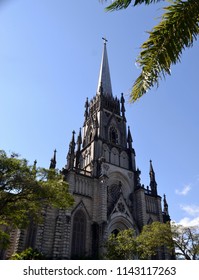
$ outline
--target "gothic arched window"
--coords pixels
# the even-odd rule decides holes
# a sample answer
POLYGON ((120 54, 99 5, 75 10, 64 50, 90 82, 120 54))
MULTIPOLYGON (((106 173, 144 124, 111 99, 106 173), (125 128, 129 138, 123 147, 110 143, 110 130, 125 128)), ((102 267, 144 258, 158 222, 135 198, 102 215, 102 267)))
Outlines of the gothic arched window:
POLYGON ((109 138, 111 143, 116 144, 118 144, 118 133, 116 128, 114 127, 110 127, 109 134, 109 138))
POLYGON ((86 232, 86 218, 84 213, 82 210, 78 210, 75 214, 73 220, 73 225, 72 244, 72 256, 76 258, 79 257, 81 257, 85 255, 85 250, 86 232))
POLYGON ((124 168, 128 168, 128 158, 127 153, 123 151, 122 153, 121 151, 120 158, 120 166, 124 168))
POLYGON ((111 150, 111 163, 115 165, 119 165, 119 152, 114 146, 111 150))
POLYGON ((107 163, 108 161, 109 163, 110 158, 109 160, 109 157, 110 152, 108 146, 105 144, 103 144, 103 155, 107 163))

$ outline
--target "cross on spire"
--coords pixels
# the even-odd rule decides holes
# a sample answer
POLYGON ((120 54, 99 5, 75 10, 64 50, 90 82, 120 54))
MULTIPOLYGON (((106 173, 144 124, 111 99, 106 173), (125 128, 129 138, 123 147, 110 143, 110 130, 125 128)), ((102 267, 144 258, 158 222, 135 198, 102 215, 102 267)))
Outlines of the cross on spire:
POLYGON ((104 37, 102 37, 102 39, 104 42, 105 45, 107 41, 108 43, 108 40, 104 37))

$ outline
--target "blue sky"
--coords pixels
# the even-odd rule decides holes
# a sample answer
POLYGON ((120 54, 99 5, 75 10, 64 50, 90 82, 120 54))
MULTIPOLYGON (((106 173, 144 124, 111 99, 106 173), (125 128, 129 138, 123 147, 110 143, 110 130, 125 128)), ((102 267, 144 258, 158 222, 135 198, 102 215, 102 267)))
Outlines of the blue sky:
POLYGON ((105 5, 96 0, 89 1, 41 0, 5 0, 0 2, 0 94, 1 98, 0 123, 1 129, 0 148, 8 152, 13 151, 28 159, 31 165, 36 158, 39 166, 48 167, 55 148, 57 149, 57 167, 61 169, 66 163, 66 157, 73 128, 77 133, 83 124, 84 116, 84 106, 86 98, 92 98, 96 93, 103 43, 101 38, 105 36, 108 40, 107 47, 113 94, 119 96, 123 91, 126 101, 126 109, 127 123, 131 128, 134 148, 136 152, 136 162, 141 172, 141 180, 144 185, 149 185, 149 160, 152 160, 158 186, 158 191, 161 196, 165 193, 168 201, 171 218, 176 221, 188 225, 199 224, 199 138, 198 115, 199 98, 198 89, 198 67, 199 63, 198 48, 198 42, 195 42, 194 47, 183 52, 181 63, 172 67, 172 75, 161 81, 159 88, 153 89, 133 105, 128 102, 129 95, 133 82, 140 73, 135 63, 141 45, 147 37, 147 33, 153 25, 158 23, 158 18, 161 14, 161 5, 142 6, 117 12, 108 13, 104 11, 105 5))

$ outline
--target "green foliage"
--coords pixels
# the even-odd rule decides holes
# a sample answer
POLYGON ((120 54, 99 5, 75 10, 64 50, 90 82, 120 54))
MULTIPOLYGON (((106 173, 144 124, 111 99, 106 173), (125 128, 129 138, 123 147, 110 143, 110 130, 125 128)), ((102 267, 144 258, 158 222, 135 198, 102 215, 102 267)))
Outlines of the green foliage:
POLYGON ((172 236, 171 228, 169 223, 164 224, 159 222, 153 222, 152 224, 144 226, 141 233, 137 238, 137 242, 138 246, 137 248, 139 255, 140 259, 148 259, 157 254, 158 249, 164 246, 170 254, 172 254, 174 247, 172 236))
POLYGON ((46 206, 50 206, 65 209, 73 205, 73 198, 68 191, 68 184, 63 180, 63 176, 57 170, 51 169, 37 168, 36 165, 30 166, 26 159, 20 159, 16 153, 9 156, 4 151, 0 151, 0 222, 8 227, 25 228, 30 222, 40 222, 42 218, 41 210, 46 206))
MULTIPOLYGON (((141 69, 141 73, 135 81, 131 92, 130 101, 135 101, 138 99, 150 89, 154 86, 158 87, 160 79, 165 78, 166 75, 171 73, 170 69, 173 64, 180 62, 181 57, 183 50, 192 46, 194 41, 196 40, 199 33, 199 0, 167 0, 170 4, 163 8, 164 12, 161 18, 160 23, 153 28, 149 33, 149 38, 142 44, 140 53, 137 59, 137 62, 141 69)), ((109 11, 124 9, 128 7, 133 0, 116 0, 106 8, 109 11)), ((141 4, 148 4, 160 2, 162 0, 134 0, 134 6, 141 4)))
MULTIPOLYGON (((111 11, 125 9, 131 4, 132 0, 114 0, 116 1, 112 1, 114 2, 106 8, 107 11, 111 11)), ((154 2, 154 3, 156 2, 165 1, 163 0, 135 0, 133 5, 136 6, 136 5, 144 3, 145 4, 150 4, 154 2)))
POLYGON ((199 31, 198 22, 199 24, 199 2, 191 0, 185 2, 180 0, 178 1, 172 1, 172 5, 164 8, 165 12, 162 16, 161 22, 156 26, 153 29, 149 34, 149 38, 141 47, 142 50, 137 60, 142 70, 140 76, 136 80, 133 87, 132 96, 132 101, 134 101, 140 97, 150 89, 154 85, 159 85, 159 79, 171 73, 170 71, 171 65, 180 62, 182 51, 186 48, 192 47, 193 43, 197 38, 199 31))
POLYGON ((132 259, 136 257, 139 259, 150 259, 157 254, 159 250, 163 249, 166 252, 172 256, 175 253, 176 258, 180 259, 193 260, 199 259, 199 227, 184 227, 181 225, 172 224, 168 223, 153 222, 152 224, 146 225, 143 228, 141 233, 136 237, 134 230, 130 229, 118 232, 118 235, 111 234, 108 239, 105 245, 107 252, 105 256, 106 259, 132 259))
POLYGON ((105 256, 106 259, 115 260, 122 260, 133 259, 137 252, 136 247, 137 247, 135 233, 133 229, 128 229, 126 230, 120 231, 117 235, 113 234, 110 235, 105 245, 107 252, 105 256))
POLYGON ((119 0, 115 1, 105 9, 108 11, 119 10, 124 8, 124 9, 128 7, 132 1, 133 0, 119 0))
POLYGON ((45 258, 45 256, 36 249, 28 248, 27 249, 21 252, 22 253, 17 253, 11 256, 13 257, 9 258, 12 260, 44 260, 45 258))
POLYGON ((9 234, 4 231, 2 230, 4 229, 0 229, 0 248, 5 249, 9 246, 10 242, 10 238, 9 234))

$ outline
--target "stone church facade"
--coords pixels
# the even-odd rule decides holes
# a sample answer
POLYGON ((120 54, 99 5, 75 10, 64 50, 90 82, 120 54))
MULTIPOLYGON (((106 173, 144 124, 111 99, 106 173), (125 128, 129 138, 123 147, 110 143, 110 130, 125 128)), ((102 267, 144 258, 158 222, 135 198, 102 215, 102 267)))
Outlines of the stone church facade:
MULTIPOLYGON (((32 225, 29 229, 12 233, 12 247, 4 254, 4 259, 14 252, 21 251, 30 246, 37 249, 43 253, 50 259, 59 259, 88 258, 99 259, 103 254, 103 243, 112 232, 116 233, 123 229, 133 228, 138 235, 143 226, 154 221, 165 222, 169 220, 168 206, 165 195, 163 200, 158 193, 154 170, 151 161, 149 167, 149 178, 150 184, 146 187, 140 183, 140 170, 136 168, 135 153, 132 143, 133 142, 130 129, 127 125, 125 113, 125 102, 123 94, 119 98, 113 96, 108 62, 106 40, 104 42, 97 93, 91 100, 86 99, 83 126, 76 138, 74 130, 67 154, 67 163, 62 172, 69 185, 69 190, 73 194, 75 201, 74 207, 69 210, 54 209, 49 207, 43 210, 44 221, 39 225, 32 225)), ((51 161, 50 168, 56 168, 56 150, 51 161)), ((161 254, 159 258, 164 259, 165 255, 161 254)))

